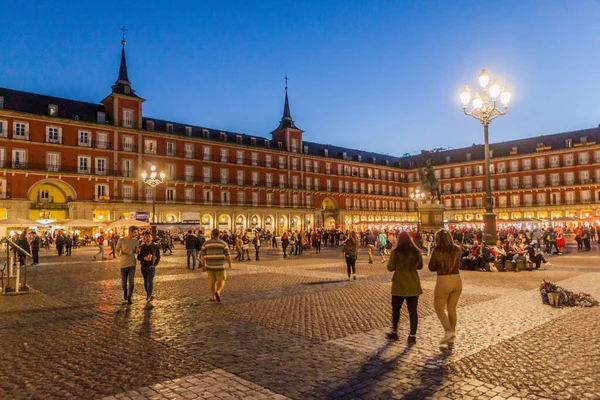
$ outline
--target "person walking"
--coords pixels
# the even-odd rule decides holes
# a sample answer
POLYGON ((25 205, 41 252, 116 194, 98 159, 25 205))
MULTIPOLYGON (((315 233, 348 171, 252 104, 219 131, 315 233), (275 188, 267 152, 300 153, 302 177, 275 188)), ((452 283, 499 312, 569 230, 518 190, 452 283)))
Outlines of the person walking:
POLYGON ((72 236, 70 235, 65 235, 65 241, 64 239, 65 249, 65 256, 72 256, 72 251, 73 243, 72 236))
POLYGON ((402 231, 398 237, 398 241, 396 247, 391 251, 387 269, 393 273, 391 293, 392 295, 392 328, 391 332, 387 334, 387 338, 394 340, 398 339, 397 329, 399 324, 400 310, 405 300, 407 305, 409 315, 410 327, 409 335, 407 340, 410 345, 416 343, 416 335, 418 324, 418 314, 417 310, 419 297, 422 293, 422 290, 418 270, 423 269, 423 258, 421 252, 406 231, 402 231))
POLYGON ((378 248, 381 256, 381 263, 385 263, 386 261, 386 256, 387 236, 385 232, 381 231, 378 236, 377 239, 378 248))
POLYGON ((141 246, 137 258, 141 263, 141 270, 144 281, 144 287, 147 295, 146 302, 149 303, 154 299, 153 294, 153 283, 156 271, 156 267, 160 260, 160 250, 157 244, 153 243, 153 238, 152 234, 148 232, 144 238, 144 242, 141 246))
POLYGON ((198 266, 199 268, 202 266, 201 261, 200 255, 200 251, 202 247, 206 240, 204 236, 202 231, 198 231, 197 238, 196 236, 197 242, 196 248, 197 252, 196 253, 198 262, 198 266))
POLYGON ((272 241, 271 246, 272 244, 272 248, 278 248, 277 239, 275 233, 273 233, 271 241, 272 241))
POLYGON ((281 241, 283 253, 283 257, 284 259, 288 257, 287 250, 287 248, 289 244, 289 238, 286 232, 285 232, 282 234, 281 241))
POLYGON ((138 237, 138 228, 132 225, 128 229, 128 237, 120 238, 116 248, 117 253, 120 255, 120 269, 123 293, 124 293, 124 299, 127 304, 132 304, 132 297, 134 289, 134 279, 137 261, 136 258, 140 251, 138 237))
POLYGON ((255 260, 258 261, 259 261, 259 253, 261 245, 261 241, 258 232, 257 232, 254 237, 252 242, 254 246, 255 250, 255 260))
POLYGON ((457 321, 457 315, 456 310, 458 301, 462 291, 462 282, 459 273, 459 269, 462 251, 459 246, 454 244, 452 237, 446 229, 441 229, 436 232, 434 240, 434 249, 428 266, 430 271, 437 272, 437 277, 434 292, 434 308, 445 332, 444 336, 439 343, 444 344, 454 341, 457 321))
POLYGON ((102 232, 100 232, 100 234, 97 239, 98 251, 93 257, 94 260, 96 260, 98 255, 101 255, 101 259, 102 261, 106 260, 106 258, 104 252, 104 237, 102 232))
POLYGON ((58 256, 62 256, 64 248, 64 237, 62 231, 59 231, 58 235, 57 235, 55 243, 56 243, 56 248, 58 255, 58 256))
MULTIPOLYGON (((19 236, 16 242, 17 245, 26 252, 30 254, 31 250, 29 242, 27 238, 27 234, 24 230, 19 236)), ((20 266, 25 266, 26 264, 26 254, 21 252, 22 251, 18 251, 19 262, 20 266)))
POLYGON ((190 269, 195 270, 196 266, 197 250, 197 238, 192 232, 192 230, 188 230, 188 233, 185 238, 185 244, 187 259, 187 268, 190 269), (192 263, 189 262, 191 257, 192 263))
POLYGON ((241 235, 237 235, 235 242, 235 246, 234 248, 237 253, 237 255, 235 258, 236 261, 242 261, 243 259, 243 244, 242 237, 241 235))
POLYGON ((356 263, 358 255, 358 250, 359 242, 357 237, 356 232, 352 231, 349 238, 344 242, 344 246, 342 249, 341 255, 346 261, 348 280, 351 280, 351 272, 352 274, 352 278, 356 281, 356 263))
POLYGON ((371 230, 368 230, 367 233, 365 240, 367 247, 369 259, 369 264, 373 264, 373 251, 375 247, 376 239, 374 235, 372 234, 371 230))
POLYGON ((242 254, 242 262, 245 258, 243 257, 246 257, 247 261, 251 261, 249 252, 250 248, 250 241, 249 237, 247 233, 245 233, 242 237, 243 246, 242 247, 243 251, 242 254))
POLYGON ((221 296, 226 280, 226 272, 224 266, 226 260, 230 269, 232 268, 231 255, 230 257, 229 247, 227 243, 219 239, 219 230, 214 228, 211 232, 211 239, 205 242, 201 250, 202 268, 202 272, 207 272, 208 276, 209 287, 211 294, 210 301, 214 301, 221 302, 221 296))
POLYGON ((35 231, 31 231, 30 234, 31 235, 30 242, 31 253, 33 261, 33 265, 39 265, 39 252, 42 241, 35 231))

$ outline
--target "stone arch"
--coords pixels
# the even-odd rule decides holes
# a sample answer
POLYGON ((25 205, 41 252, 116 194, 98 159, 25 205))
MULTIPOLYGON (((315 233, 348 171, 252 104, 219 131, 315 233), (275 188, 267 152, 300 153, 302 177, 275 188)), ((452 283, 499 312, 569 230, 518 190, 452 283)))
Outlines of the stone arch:
POLYGON ((62 180, 58 179, 43 179, 35 183, 29 190, 27 196, 28 200, 34 201, 38 202, 37 194, 39 189, 46 186, 55 190, 57 194, 59 194, 61 198, 56 200, 65 200, 63 201, 55 201, 58 203, 66 203, 77 199, 77 194, 74 188, 68 183, 62 180))
POLYGON ((265 216, 264 229, 269 231, 271 232, 275 232, 276 220, 273 215, 269 215, 271 214, 265 216))
POLYGON ((218 229, 222 231, 223 230, 231 230, 231 217, 227 214, 222 214, 218 216, 217 224, 218 222, 218 229))
POLYGON ((261 228, 263 227, 261 217, 258 215, 255 214, 251 216, 249 222, 249 227, 252 229, 261 228))

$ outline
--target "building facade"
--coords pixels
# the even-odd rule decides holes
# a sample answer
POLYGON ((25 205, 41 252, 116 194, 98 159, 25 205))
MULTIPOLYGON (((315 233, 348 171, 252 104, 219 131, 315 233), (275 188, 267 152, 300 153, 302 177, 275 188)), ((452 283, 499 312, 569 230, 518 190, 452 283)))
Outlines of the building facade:
MULTIPOLYGON (((205 229, 214 228, 237 231, 259 227, 278 233, 288 229, 305 230, 320 227, 350 229, 415 225, 418 217, 416 203, 410 199, 410 193, 420 186, 418 169, 431 164, 440 182, 448 223, 474 224, 481 220, 484 208, 483 146, 448 151, 424 152, 416 156, 396 157, 304 141, 303 132, 292 120, 286 86, 283 115, 277 128, 266 138, 149 118, 143 115, 143 99, 136 94, 129 80, 123 41, 118 78, 109 95, 98 104, 82 102, 0 88, 0 219, 11 217, 53 220, 81 218, 103 221, 132 217, 138 213, 151 211, 154 201, 157 223, 198 223, 205 229), (167 174, 164 182, 155 188, 144 185, 140 174, 154 166, 167 174)), ((597 143, 600 128, 492 144, 492 181, 499 223, 577 222, 600 217, 600 147, 597 143)))

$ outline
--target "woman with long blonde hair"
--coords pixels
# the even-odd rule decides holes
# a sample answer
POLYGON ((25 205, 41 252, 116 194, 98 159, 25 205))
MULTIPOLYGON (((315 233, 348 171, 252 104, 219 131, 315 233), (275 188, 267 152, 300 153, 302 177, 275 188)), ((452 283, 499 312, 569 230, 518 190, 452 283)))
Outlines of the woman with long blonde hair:
POLYGON ((446 229, 441 229, 436 232, 434 240, 434 249, 429 264, 429 270, 437 273, 436 285, 434 291, 434 307, 437 315, 445 331, 445 334, 439 344, 446 344, 454 341, 457 319, 457 315, 456 311, 459 298, 462 291, 462 283, 459 272, 462 251, 453 241, 451 234, 446 229))

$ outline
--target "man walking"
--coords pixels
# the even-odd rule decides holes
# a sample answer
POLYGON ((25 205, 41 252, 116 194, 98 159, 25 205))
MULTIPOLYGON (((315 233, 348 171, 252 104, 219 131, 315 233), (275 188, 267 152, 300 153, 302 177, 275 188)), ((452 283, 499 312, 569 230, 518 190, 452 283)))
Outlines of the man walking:
POLYGON ((146 302, 149 303, 153 300, 153 282, 156 271, 156 267, 160 260, 160 251, 157 244, 153 243, 153 238, 152 234, 148 232, 144 238, 144 243, 140 246, 140 250, 137 258, 141 263, 141 270, 144 280, 144 287, 147 295, 146 302))
POLYGON ((211 239, 205 242, 201 250, 202 270, 208 272, 208 279, 211 296, 210 301, 214 301, 221 302, 221 294, 225 284, 226 278, 226 272, 224 266, 226 260, 230 269, 232 267, 232 263, 228 245, 227 243, 219 239, 219 230, 214 228, 211 232, 211 239))
POLYGON ((124 295, 124 299, 127 304, 132 304, 132 296, 134 288, 134 278, 137 261, 136 258, 140 251, 138 237, 138 228, 134 226, 130 226, 128 230, 128 236, 125 238, 120 238, 115 251, 120 254, 120 262, 122 286, 124 295))
POLYGON ((104 252, 104 238, 102 232, 101 232, 97 239, 97 243, 99 251, 94 255, 93 259, 96 260, 98 255, 101 255, 101 258, 103 261, 106 260, 104 252))
POLYGON ((387 236, 385 232, 381 231, 378 236, 377 240, 378 244, 378 248, 380 252, 381 258, 381 263, 385 263, 386 260, 385 255, 386 248, 387 244, 387 236))
POLYGON ((188 230, 188 233, 185 238, 185 243, 187 258, 187 265, 188 269, 195 270, 196 266, 197 250, 197 236, 193 235, 192 230, 188 230), (192 265, 190 268, 190 257, 192 260, 192 265))
POLYGON ((59 233, 57 237, 55 242, 56 244, 56 248, 58 255, 58 256, 62 256, 64 247, 64 237, 62 231, 59 231, 59 233))
POLYGON ((259 261, 259 253, 261 245, 261 241, 259 235, 259 233, 257 232, 252 242, 255 248, 255 260, 258 261, 259 261))
POLYGON ((33 265, 39 265, 39 251, 41 243, 41 239, 40 238, 35 231, 33 231, 29 234, 31 234, 31 243, 30 241, 31 252, 33 260, 33 265))

